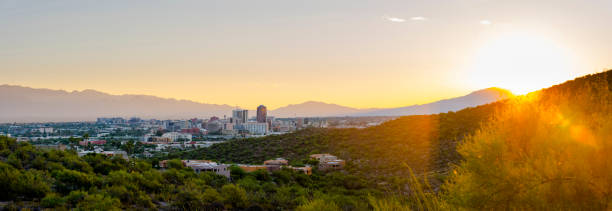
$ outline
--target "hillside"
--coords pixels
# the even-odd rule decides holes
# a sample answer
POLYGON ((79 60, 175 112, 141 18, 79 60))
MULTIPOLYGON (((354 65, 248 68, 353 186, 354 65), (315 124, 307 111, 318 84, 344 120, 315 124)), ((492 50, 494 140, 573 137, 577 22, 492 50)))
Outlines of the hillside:
MULTIPOLYGON (((458 164, 461 158, 457 152, 456 147, 464 138, 472 135, 496 115, 510 108, 514 107, 513 100, 502 101, 458 111, 432 115, 405 116, 378 126, 362 129, 308 129, 284 135, 241 140, 234 140, 183 154, 169 155, 173 157, 206 158, 224 162, 247 163, 260 163, 264 160, 279 157, 283 157, 293 160, 300 160, 306 158, 309 153, 332 153, 349 162, 347 170, 351 173, 375 179, 380 182, 403 181, 409 173, 408 167, 412 168, 418 174, 440 173, 444 176, 449 168, 449 164, 458 164)), ((571 98, 581 95, 580 91, 596 84, 600 86, 612 87, 612 74, 608 72, 583 77, 556 86, 529 94, 528 98, 535 98, 540 102, 551 104, 571 103, 582 109, 588 109, 581 102, 571 98)))

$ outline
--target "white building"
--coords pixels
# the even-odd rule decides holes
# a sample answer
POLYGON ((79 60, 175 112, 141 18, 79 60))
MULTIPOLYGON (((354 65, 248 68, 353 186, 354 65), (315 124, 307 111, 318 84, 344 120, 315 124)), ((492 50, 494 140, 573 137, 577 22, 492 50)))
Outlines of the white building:
POLYGON ((39 131, 41 133, 53 133, 54 131, 54 129, 50 127, 40 127, 42 128, 38 128, 37 131, 39 131))
POLYGON ((123 151, 104 151, 100 153, 103 154, 109 157, 120 157, 127 160, 128 159, 129 159, 127 152, 123 151))
POLYGON ((267 134, 268 130, 268 125, 267 123, 249 122, 247 123, 242 124, 235 126, 240 130, 247 130, 250 134, 257 135, 263 135, 267 134))
POLYGON ((223 164, 218 164, 215 162, 203 160, 183 160, 184 165, 191 168, 197 173, 205 172, 208 171, 216 173, 216 174, 224 176, 228 178, 230 177, 230 172, 229 165, 223 164))
POLYGON ((164 138, 170 138, 172 142, 179 141, 177 140, 191 141, 192 139, 192 135, 188 133, 170 132, 166 133, 165 133, 161 136, 164 138))

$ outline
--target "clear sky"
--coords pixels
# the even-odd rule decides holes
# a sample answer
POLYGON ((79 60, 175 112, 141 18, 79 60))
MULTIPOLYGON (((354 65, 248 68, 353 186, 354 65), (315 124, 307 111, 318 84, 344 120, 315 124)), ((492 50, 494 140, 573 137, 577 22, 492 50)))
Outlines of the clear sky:
POLYGON ((612 1, 522 0, 503 1, 483 0, 364 1, 352 0, 256 0, 178 1, 156 0, 129 1, 121 0, 41 0, 37 1, 0 0, 0 83, 41 88, 72 90, 93 89, 114 94, 145 94, 210 103, 235 105, 252 108, 262 103, 271 108, 313 100, 361 108, 404 106, 463 95, 475 90, 495 86, 509 89, 520 94, 549 86, 582 75, 612 67, 612 1))

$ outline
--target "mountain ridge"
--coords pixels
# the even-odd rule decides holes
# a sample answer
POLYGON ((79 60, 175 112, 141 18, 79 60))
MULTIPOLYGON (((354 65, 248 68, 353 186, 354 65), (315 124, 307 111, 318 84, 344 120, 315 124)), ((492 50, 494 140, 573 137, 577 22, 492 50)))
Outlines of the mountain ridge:
POLYGON ((508 90, 497 87, 488 88, 474 91, 466 95, 458 97, 439 100, 431 103, 413 105, 395 108, 382 109, 378 109, 374 111, 355 114, 357 116, 396 116, 417 115, 421 115, 441 113, 452 111, 457 111, 468 107, 472 107, 489 103, 513 97, 515 96, 508 90))
MULTIPOLYGON (((156 118, 160 119, 204 117, 229 115, 235 107, 225 104, 207 104, 184 99, 166 98, 149 95, 135 94, 127 94, 115 95, 91 89, 68 91, 43 88, 33 88, 24 86, 4 84, 0 86, 0 100, 0 122, 90 121, 98 117, 131 117, 136 116, 144 118, 156 118)), ((318 101, 311 100, 296 104, 292 104, 268 111, 270 116, 281 117, 319 117, 342 116, 398 116, 405 115, 395 110, 416 106, 425 106, 430 104, 413 105, 404 107, 380 109, 376 108, 362 109, 318 101)), ((486 99, 462 104, 457 109, 493 102, 500 99, 500 97, 490 97, 486 99)), ((472 92, 466 96, 481 92, 501 93, 509 91, 498 88, 488 88, 472 92)), ((430 112, 448 112, 444 109, 430 110, 430 112)), ((435 103, 457 98, 451 98, 434 102, 435 103)))

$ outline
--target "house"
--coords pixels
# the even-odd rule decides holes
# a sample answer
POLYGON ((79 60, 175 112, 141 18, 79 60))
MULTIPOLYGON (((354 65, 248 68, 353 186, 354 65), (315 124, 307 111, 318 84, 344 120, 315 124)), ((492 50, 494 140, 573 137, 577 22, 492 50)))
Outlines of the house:
POLYGON ((342 169, 345 165, 345 161, 337 158, 337 157, 330 154, 313 154, 309 156, 311 157, 309 158, 319 161, 319 165, 318 166, 319 170, 324 170, 322 171, 331 170, 338 170, 342 169))
POLYGON ((310 155, 310 158, 316 160, 321 161, 319 162, 324 162, 330 160, 336 160, 337 158, 337 157, 330 154, 314 154, 310 155))
MULTIPOLYGON (((209 172, 214 172, 215 174, 224 176, 228 178, 230 177, 230 172, 229 165, 225 164, 219 164, 215 162, 208 160, 182 160, 182 165, 189 168, 193 169, 196 173, 209 172)), ((167 164, 169 160, 164 160, 159 162, 159 166, 162 168, 168 168, 167 164)))
POLYGON ((319 163, 319 170, 325 171, 328 170, 339 170, 343 169, 344 165, 345 165, 345 161, 343 160, 337 159, 339 160, 333 160, 322 162, 319 163))
POLYGON ((288 161, 282 158, 277 158, 273 160, 268 160, 264 161, 264 166, 270 171, 274 171, 282 169, 280 168, 288 165, 288 161))
POLYGON ((231 177, 230 176, 230 172, 229 165, 223 164, 218 164, 218 163, 206 160, 183 160, 184 167, 185 166, 191 168, 197 173, 206 172, 213 172, 216 174, 224 176, 227 178, 231 177))
POLYGON ((309 166, 305 166, 303 167, 289 167, 290 169, 301 172, 307 175, 311 175, 312 173, 312 168, 309 166))

